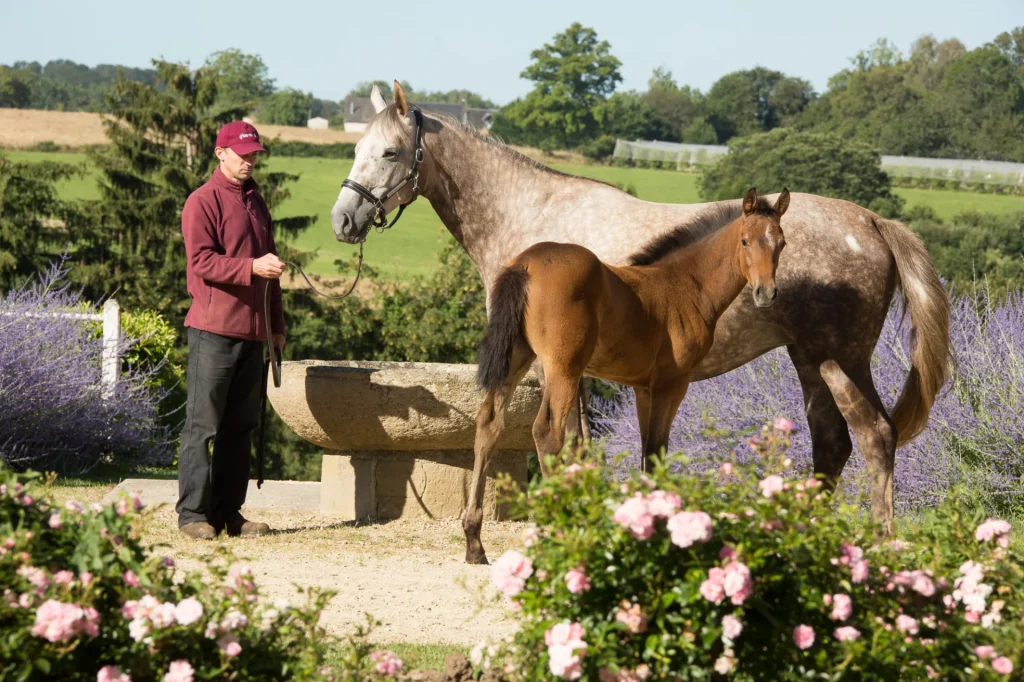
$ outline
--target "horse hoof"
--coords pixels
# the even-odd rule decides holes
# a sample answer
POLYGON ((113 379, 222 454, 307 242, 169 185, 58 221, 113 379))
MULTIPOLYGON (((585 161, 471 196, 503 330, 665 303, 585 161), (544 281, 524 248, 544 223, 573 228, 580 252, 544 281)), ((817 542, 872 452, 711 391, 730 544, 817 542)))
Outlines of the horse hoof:
POLYGON ((485 552, 482 551, 478 552, 467 552, 465 560, 468 565, 488 565, 488 561, 485 552))

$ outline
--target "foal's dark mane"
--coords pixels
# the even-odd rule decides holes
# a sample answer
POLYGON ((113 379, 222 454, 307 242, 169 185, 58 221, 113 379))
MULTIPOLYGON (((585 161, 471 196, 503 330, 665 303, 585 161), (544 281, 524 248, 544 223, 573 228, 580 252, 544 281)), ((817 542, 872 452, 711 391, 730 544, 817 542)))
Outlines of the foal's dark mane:
MULTIPOLYGON (((650 265, 656 263, 677 250, 693 245, 739 218, 742 212, 742 200, 730 200, 716 203, 692 221, 677 227, 653 240, 628 259, 628 265, 650 265)), ((753 212, 758 214, 769 215, 774 214, 774 206, 762 197, 758 197, 753 212)))

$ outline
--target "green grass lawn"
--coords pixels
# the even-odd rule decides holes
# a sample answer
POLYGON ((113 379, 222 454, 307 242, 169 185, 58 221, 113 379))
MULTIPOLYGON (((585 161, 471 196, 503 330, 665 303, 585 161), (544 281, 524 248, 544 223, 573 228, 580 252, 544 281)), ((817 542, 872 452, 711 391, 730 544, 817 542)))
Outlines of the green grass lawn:
MULTIPOLYGON (((305 232, 290 243, 302 251, 318 251, 307 272, 322 275, 336 275, 335 259, 348 260, 357 255, 357 247, 336 241, 330 226, 330 211, 352 163, 348 160, 279 157, 269 161, 268 169, 298 174, 301 179, 289 187, 293 197, 281 207, 279 216, 314 215, 318 220, 305 232)), ((398 224, 390 231, 383 234, 372 233, 365 244, 365 262, 380 271, 385 278, 405 280, 417 275, 429 275, 435 267, 437 253, 446 238, 445 229, 427 201, 419 199, 409 207, 398 224)), ((565 172, 633 186, 641 199, 660 202, 692 203, 700 201, 697 190, 697 175, 670 171, 581 165, 559 164, 554 167, 565 172)), ((930 205, 944 220, 950 220, 959 212, 970 210, 1004 213, 1024 209, 1024 197, 982 194, 944 190, 907 189, 897 188, 895 192, 906 199, 908 208, 918 205, 930 205)), ((67 199, 96 199, 98 194, 93 178, 84 175, 64 183, 60 191, 67 199)), ((3 153, 13 161, 53 160, 74 163, 85 162, 84 154, 9 151, 3 153)))

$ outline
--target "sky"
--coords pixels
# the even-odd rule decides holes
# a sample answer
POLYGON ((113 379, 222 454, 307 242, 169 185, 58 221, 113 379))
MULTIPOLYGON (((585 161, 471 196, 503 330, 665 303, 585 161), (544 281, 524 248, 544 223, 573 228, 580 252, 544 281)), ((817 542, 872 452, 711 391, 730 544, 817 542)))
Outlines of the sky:
POLYGON ((807 79, 819 93, 825 91, 829 77, 850 65, 850 58, 883 36, 907 54, 915 38, 930 33, 940 40, 956 37, 971 50, 1024 22, 1024 0, 863 0, 840 2, 825 0, 752 1, 740 0, 519 0, 505 3, 453 0, 333 0, 218 2, 213 1, 141 2, 137 0, 0 0, 0 64, 65 58, 92 66, 103 62, 148 68, 153 57, 200 66, 213 51, 232 48, 262 56, 277 87, 294 87, 325 99, 341 99, 357 83, 374 79, 406 81, 418 90, 470 89, 502 105, 529 92, 532 84, 518 76, 530 62, 530 55, 575 21, 593 29, 622 63, 620 90, 643 89, 656 66, 670 70, 677 82, 707 91, 718 78, 732 71, 762 66, 807 79))

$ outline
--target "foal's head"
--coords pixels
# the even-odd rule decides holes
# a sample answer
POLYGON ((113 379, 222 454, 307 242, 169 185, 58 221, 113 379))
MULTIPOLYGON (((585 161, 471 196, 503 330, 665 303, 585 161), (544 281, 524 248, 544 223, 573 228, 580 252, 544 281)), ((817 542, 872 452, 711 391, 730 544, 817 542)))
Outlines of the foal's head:
POLYGON ((779 257, 786 241, 779 221, 789 206, 790 193, 785 187, 772 206, 764 197, 758 197, 754 188, 750 188, 744 196, 740 232, 739 260, 741 269, 753 291, 753 299, 756 306, 762 308, 772 307, 777 296, 775 277, 779 257))

